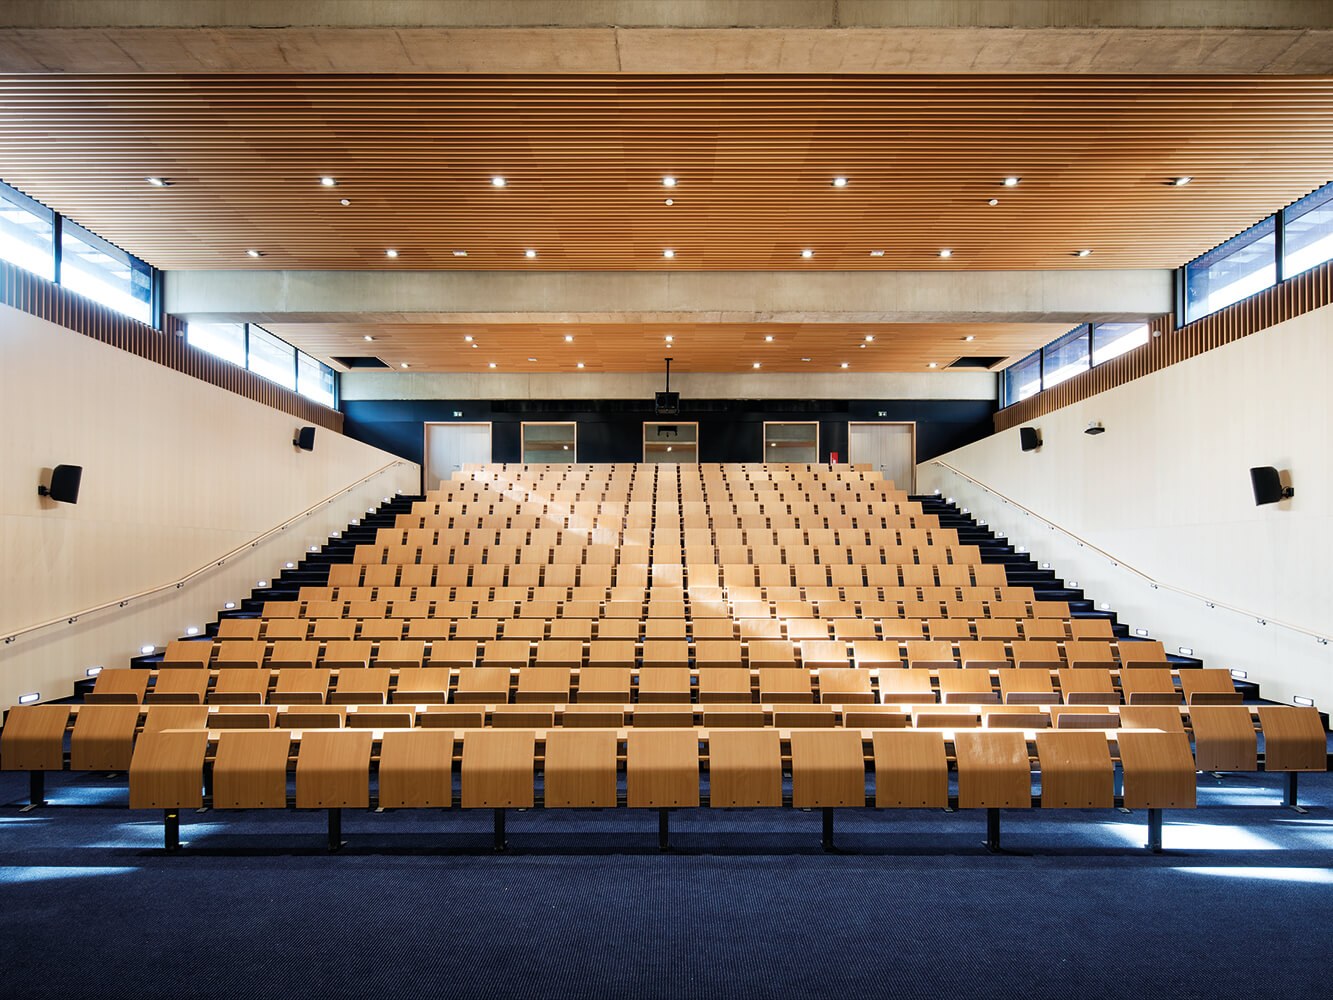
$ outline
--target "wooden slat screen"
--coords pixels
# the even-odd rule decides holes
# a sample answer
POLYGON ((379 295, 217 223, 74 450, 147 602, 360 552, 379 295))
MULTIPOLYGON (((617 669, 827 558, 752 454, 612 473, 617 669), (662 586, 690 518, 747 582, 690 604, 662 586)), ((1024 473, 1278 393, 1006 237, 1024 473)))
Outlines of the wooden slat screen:
POLYGON ((1040 393, 998 411, 993 418, 996 431, 1008 429, 1120 385, 1329 304, 1333 301, 1333 261, 1329 261, 1176 330, 1172 313, 1155 318, 1149 324, 1153 335, 1148 343, 1040 393))
POLYGON ((15 265, 0 260, 0 302, 151 361, 287 413, 302 420, 341 433, 343 414, 187 344, 182 323, 174 317, 168 317, 165 333, 97 303, 15 265))

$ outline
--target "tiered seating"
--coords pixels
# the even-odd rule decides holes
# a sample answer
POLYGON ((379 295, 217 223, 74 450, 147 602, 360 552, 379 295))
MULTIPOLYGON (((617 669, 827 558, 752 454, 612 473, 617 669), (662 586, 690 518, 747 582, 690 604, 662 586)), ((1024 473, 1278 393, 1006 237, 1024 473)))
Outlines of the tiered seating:
POLYGON ((287 765, 295 761, 297 807, 445 806, 616 805, 640 805, 863 805, 869 776, 876 805, 1029 806, 1035 778, 1043 807, 1112 805, 1114 767, 1124 771, 1123 803, 1153 810, 1194 804, 1194 770, 1257 770, 1257 733, 1265 735, 1267 770, 1324 770, 1324 733, 1314 709, 1243 706, 1227 670, 1173 669, 1160 643, 1114 636, 1107 620, 1072 618, 1068 606, 1008 585, 1004 572, 871 470, 824 466, 619 466, 475 467, 432 492, 297 599, 266 602, 261 619, 223 619, 216 637, 172 641, 156 670, 103 670, 85 705, 15 708, 3 733, 3 766, 40 772, 65 766, 60 744, 71 724, 69 768, 130 770, 132 806, 176 809, 199 804, 205 772, 215 807, 284 806, 287 765))

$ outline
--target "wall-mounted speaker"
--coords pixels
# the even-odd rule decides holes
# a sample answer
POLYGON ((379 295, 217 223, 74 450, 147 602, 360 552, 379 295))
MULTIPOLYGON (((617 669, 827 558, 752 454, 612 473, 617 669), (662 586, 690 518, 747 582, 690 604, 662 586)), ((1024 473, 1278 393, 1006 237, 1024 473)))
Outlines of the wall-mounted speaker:
POLYGON ((38 496, 48 496, 55 501, 73 504, 77 503, 81 481, 82 467, 73 465, 57 465, 53 470, 49 487, 38 485, 38 496))
POLYGON ((293 441, 293 445, 302 450, 307 451, 313 451, 314 441, 316 428, 312 426, 298 428, 297 437, 293 441))
POLYGON ((1250 469, 1250 473, 1255 502, 1257 506, 1274 503, 1294 496, 1294 488, 1282 486, 1278 470, 1273 467, 1255 467, 1250 469))
POLYGON ((1041 438, 1038 429, 1034 427, 1020 427, 1020 436, 1021 450, 1025 452, 1033 451, 1041 446, 1041 438))

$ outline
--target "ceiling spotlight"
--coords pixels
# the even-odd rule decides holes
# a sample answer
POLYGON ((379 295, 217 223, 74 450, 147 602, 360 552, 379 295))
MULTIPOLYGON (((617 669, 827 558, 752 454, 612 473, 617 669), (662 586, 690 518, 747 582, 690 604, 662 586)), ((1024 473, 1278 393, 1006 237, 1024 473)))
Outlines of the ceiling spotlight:
POLYGON ((941 258, 946 259, 952 256, 952 249, 941 249, 937 255, 941 258))
POLYGON ((580 362, 575 366, 579 369, 583 369, 585 367, 584 363, 580 362))
POLYGON ((675 254, 673 249, 664 249, 662 252, 662 256, 667 259, 671 259, 674 258, 675 254))
POLYGON ((873 342, 875 338, 873 335, 866 335, 863 339, 867 342, 873 342))
POLYGON ((245 251, 247 255, 253 258, 259 258, 264 255, 259 251, 251 249, 245 251))
POLYGON ((479 344, 478 346, 476 343, 474 343, 470 346, 474 349, 478 348, 479 344))
POLYGON ((506 179, 502 176, 495 175, 491 179, 492 186, 498 188, 502 188, 506 186, 506 179))
POLYGON ((840 366, 843 370, 849 367, 849 364, 846 362, 842 362, 840 366))
POLYGON ((842 188, 846 187, 848 182, 846 177, 839 176, 832 179, 832 186, 836 188, 842 188))
POLYGON ((987 204, 992 207, 996 206, 1000 203, 997 198, 992 198, 988 200, 987 204))
POLYGON ((452 250, 452 255, 456 257, 464 257, 468 256, 468 251, 464 250, 452 250))
POLYGON ((662 185, 669 188, 674 188, 676 185, 676 179, 672 176, 664 176, 662 179, 662 185))
POLYGON ((385 254, 387 258, 396 259, 399 255, 397 249, 386 249, 385 254))
POLYGON ((664 340, 669 343, 674 341, 674 336, 669 334, 664 336, 664 340))
POLYGON ((524 254, 527 259, 535 259, 537 256, 537 252, 532 249, 526 249, 524 254))
POLYGON ((871 257, 884 257, 884 250, 873 250, 869 252, 871 257))
POLYGON ((975 335, 968 335, 961 339, 965 341, 970 342, 975 340, 975 335))
POLYGON ((803 362, 810 362, 812 358, 806 357, 802 357, 801 360, 803 362))
POLYGON ((325 176, 320 178, 321 185, 327 187, 334 187, 337 183, 333 177, 329 176, 325 176))
POLYGON ((865 349, 867 345, 864 343, 862 343, 857 346, 861 349, 865 349))
POLYGON ((572 342, 575 338, 571 335, 565 335, 564 338, 565 342, 572 342))
POLYGON ((809 259, 813 257, 814 253, 812 249, 803 249, 801 252, 801 257, 805 259, 809 259))
POLYGON ((530 362, 536 362, 538 359, 535 357, 529 357, 527 360, 530 362))
POLYGON ((170 186, 171 182, 163 178, 157 177, 147 177, 146 180, 151 186, 162 188, 170 186))
POLYGON ((664 204, 667 206, 671 206, 674 204, 674 200, 670 198, 666 198, 664 204))
POLYGON ((464 339, 466 343, 467 342, 472 342, 475 338, 471 335, 465 335, 464 339))
POLYGON ((1081 258, 1086 257, 1091 255, 1092 251, 1091 249, 1083 249, 1076 251, 1074 255, 1081 258))
POLYGON ((937 363, 933 362, 931 362, 927 364, 928 369, 929 368, 934 368, 938 367, 937 363))
POLYGON ((1020 178, 1016 176, 1006 176, 1003 181, 1003 185, 1006 187, 1014 187, 1018 185, 1020 178))
POLYGON ((494 362, 490 362, 488 366, 489 368, 493 369, 497 367, 496 363, 494 362))
POLYGON ((757 369, 761 367, 761 365, 759 362, 755 362, 752 364, 752 368, 757 369))
POLYGON ((765 342, 772 342, 774 338, 773 337, 772 335, 766 335, 764 338, 765 342))
POLYGON ((367 334, 363 336, 364 340, 368 342, 373 342, 374 338, 372 335, 367 334))
POLYGON ((1179 176, 1171 179, 1170 183, 1172 186, 1181 187, 1185 186, 1191 182, 1192 178, 1191 176, 1179 176))
POLYGON ((339 200, 342 206, 348 206, 351 204, 350 199, 344 198, 339 200))
POLYGON ((409 363, 405 362, 400 363, 400 368, 406 369, 410 367, 409 363))

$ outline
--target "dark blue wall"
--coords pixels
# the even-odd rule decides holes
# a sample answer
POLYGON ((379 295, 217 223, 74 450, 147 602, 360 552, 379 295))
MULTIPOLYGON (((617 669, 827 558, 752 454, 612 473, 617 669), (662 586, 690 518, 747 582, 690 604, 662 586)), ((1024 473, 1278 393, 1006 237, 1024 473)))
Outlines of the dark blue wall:
POLYGON ((682 400, 678 418, 654 417, 652 400, 529 400, 495 401, 405 400, 343 401, 345 434, 415 462, 422 462, 424 422, 491 422, 494 462, 520 462, 520 424, 526 421, 577 421, 579 462, 630 462, 642 459, 642 425, 644 421, 698 422, 701 462, 752 462, 761 460, 763 421, 819 421, 821 462, 835 452, 846 462, 848 421, 916 421, 917 461, 923 461, 991 434, 995 403, 990 401, 954 400, 867 401, 863 400, 682 400))

